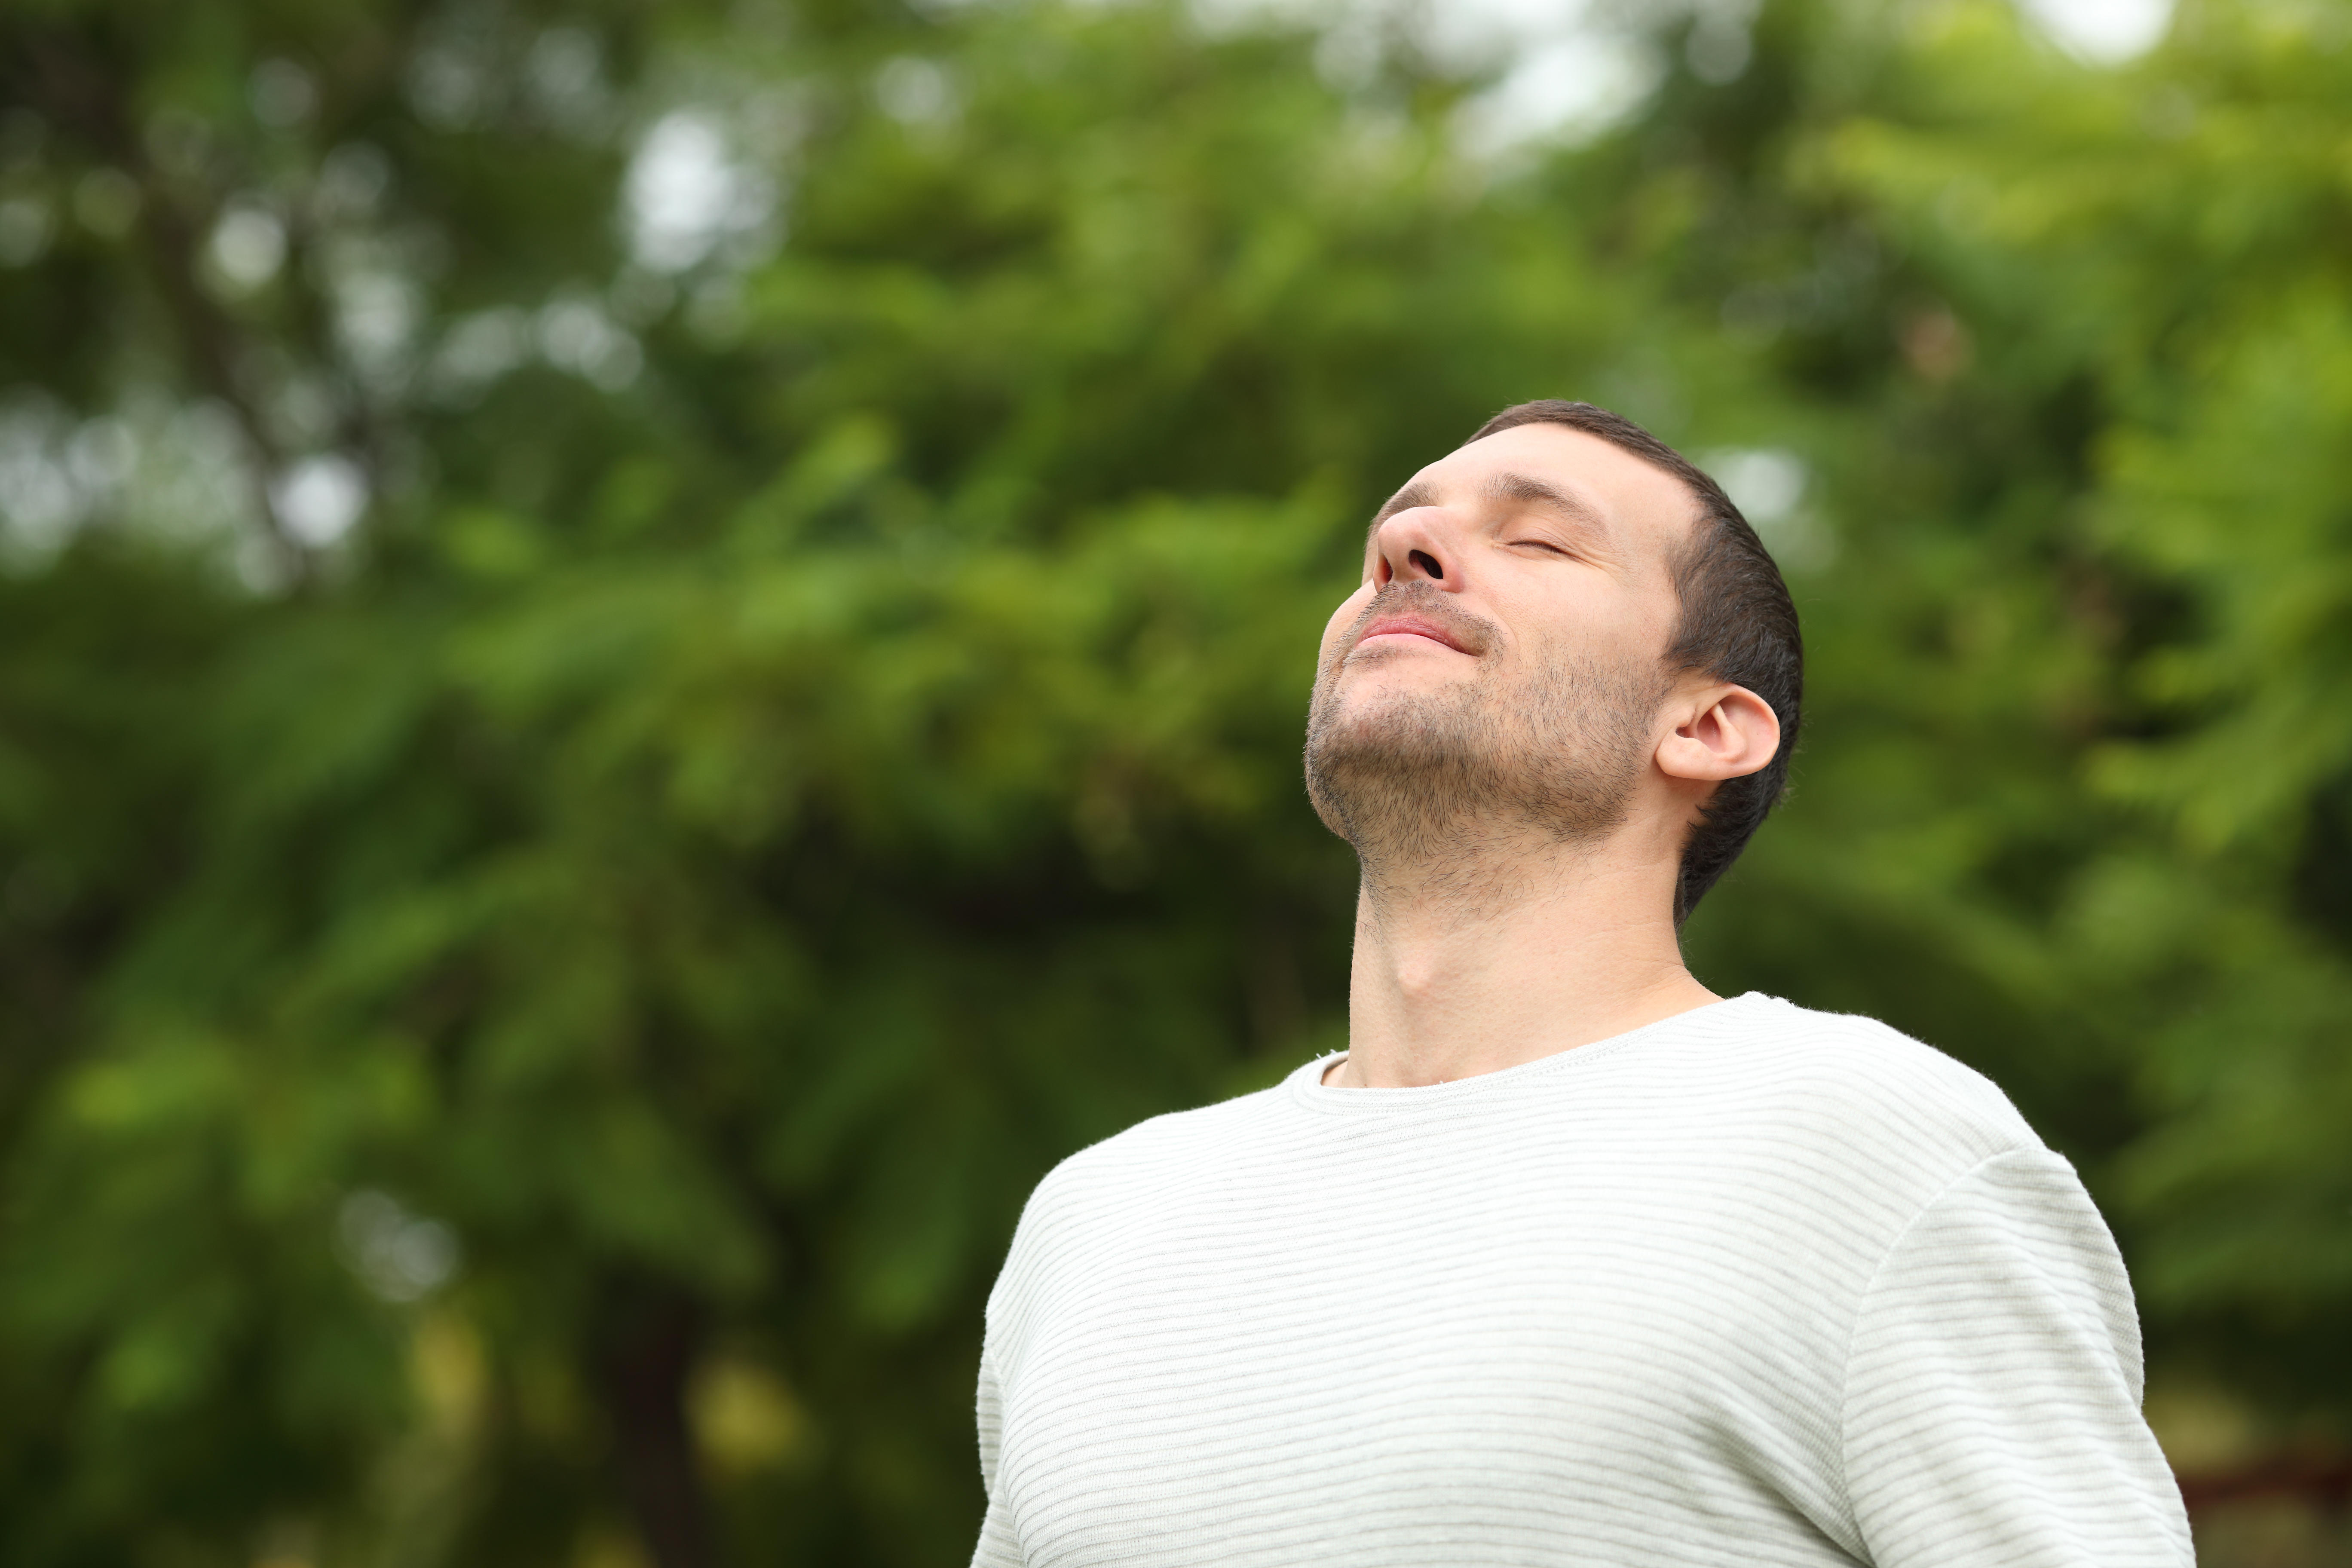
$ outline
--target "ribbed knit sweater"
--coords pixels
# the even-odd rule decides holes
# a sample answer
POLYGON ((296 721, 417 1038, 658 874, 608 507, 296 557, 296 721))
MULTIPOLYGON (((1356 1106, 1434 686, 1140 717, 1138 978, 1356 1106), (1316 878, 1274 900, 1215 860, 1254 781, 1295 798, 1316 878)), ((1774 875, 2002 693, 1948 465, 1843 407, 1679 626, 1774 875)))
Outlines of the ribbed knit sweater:
POLYGON ((1065 1161, 1033 1194, 988 1308, 978 1416, 989 1505, 974 1563, 1049 1568, 1192 1564, 1877 1564, 1881 1568, 2190 1564, 2180 1495, 2140 1413, 2140 1342, 2128 1284, 2112 1239, 2076 1177, 1985 1078, 1882 1025, 1750 994, 1509 1069, 1423 1089, 1328 1089, 1318 1060, 1268 1091, 1148 1121, 1065 1161))

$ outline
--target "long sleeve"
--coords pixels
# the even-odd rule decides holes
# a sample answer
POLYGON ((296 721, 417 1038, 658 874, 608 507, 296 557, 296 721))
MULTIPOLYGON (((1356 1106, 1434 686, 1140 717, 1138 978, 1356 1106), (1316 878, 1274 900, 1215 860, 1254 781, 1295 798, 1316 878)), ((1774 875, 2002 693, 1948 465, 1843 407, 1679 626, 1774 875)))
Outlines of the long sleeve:
POLYGON ((2194 1562, 2186 1515, 2168 1464, 2141 1415, 2140 1340, 2128 1282, 2110 1236, 2070 1166, 2054 1154, 2034 1148, 1990 1158, 1945 1189, 1901 1235, 1877 1270, 1859 1310, 1846 1369, 1843 1446, 1847 1493, 1858 1531, 1876 1568, 2182 1568, 2194 1562))
POLYGON ((981 1468, 989 1502, 972 1561, 973 1568, 1021 1568, 1022 1557, 998 1484, 998 1468, 1001 1452, 1002 1412, 1001 1388, 988 1352, 984 1346, 980 1368, 976 1416, 981 1468))

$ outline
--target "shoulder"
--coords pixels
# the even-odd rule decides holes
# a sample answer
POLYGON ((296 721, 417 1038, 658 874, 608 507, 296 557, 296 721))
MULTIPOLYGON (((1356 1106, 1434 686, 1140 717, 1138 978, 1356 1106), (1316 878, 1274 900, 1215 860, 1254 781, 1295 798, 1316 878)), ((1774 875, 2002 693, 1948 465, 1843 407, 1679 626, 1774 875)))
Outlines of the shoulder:
POLYGON ((1056 1258, 1078 1256, 1136 1228, 1145 1216, 1164 1213, 1171 1202, 1230 1182, 1237 1170, 1278 1139, 1285 1089, 1279 1086, 1204 1107, 1155 1116, 1066 1157, 1037 1184, 1023 1210, 998 1289, 1051 1268, 1056 1258))
POLYGON ((1699 1072, 1726 1116, 1788 1146, 1808 1148, 1859 1182, 1888 1181, 1919 1197, 1986 1161, 2019 1151, 2047 1154, 2045 1145, 2000 1089, 1986 1077, 1941 1051, 1870 1017, 1811 1010, 1773 997, 1749 996, 1719 1026, 1720 1038, 1699 1047, 1706 1064, 1699 1072))
POLYGON ((1938 1049, 1871 1017, 1812 1010, 1774 998, 1759 998, 1753 1048, 1783 1076, 1796 1093, 1857 1114, 1934 1121, 1951 1131, 1982 1139, 1986 1156, 2011 1148, 2040 1145, 2040 1142, 2004 1092, 1987 1077, 1938 1049))
POLYGON ((1261 1142, 1280 1113, 1281 1085, 1203 1107, 1157 1115, 1064 1158, 1039 1184, 1028 1204, 1031 1212, 1082 1207, 1097 1201, 1118 1202, 1139 1188, 1160 1188, 1229 1161, 1235 1152, 1261 1142))

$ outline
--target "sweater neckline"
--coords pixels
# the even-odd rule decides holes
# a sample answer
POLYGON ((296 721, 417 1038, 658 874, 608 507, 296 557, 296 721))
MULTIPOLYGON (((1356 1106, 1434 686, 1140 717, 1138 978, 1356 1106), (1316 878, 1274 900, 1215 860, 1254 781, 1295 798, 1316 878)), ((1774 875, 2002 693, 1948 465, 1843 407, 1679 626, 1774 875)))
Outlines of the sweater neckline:
POLYGON ((1285 1085, 1293 1101, 1325 1114, 1380 1114, 1462 1104, 1513 1092, 1520 1088, 1575 1073, 1597 1061, 1681 1035, 1713 1033, 1773 998, 1754 990, 1683 1011, 1612 1037, 1570 1047, 1508 1068, 1439 1084, 1395 1088, 1349 1089, 1327 1087, 1320 1080, 1333 1063, 1346 1056, 1344 1051, 1328 1053, 1301 1066, 1288 1076, 1285 1085))

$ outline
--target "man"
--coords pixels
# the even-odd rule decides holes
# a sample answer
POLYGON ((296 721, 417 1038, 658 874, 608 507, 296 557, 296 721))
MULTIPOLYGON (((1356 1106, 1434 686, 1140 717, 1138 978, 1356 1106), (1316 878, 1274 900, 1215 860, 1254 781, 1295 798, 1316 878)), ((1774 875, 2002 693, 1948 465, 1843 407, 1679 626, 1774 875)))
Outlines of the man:
POLYGON ((1305 752, 1310 798, 1362 863, 1347 1050, 1258 1095, 1147 1122, 1065 1162, 1034 1194, 989 1307, 979 1410, 988 1505, 977 1564, 1572 1564, 2185 1565, 2192 1560, 2179 1494, 2142 1418, 2138 1329, 2121 1261, 2078 1180, 1987 1079, 1875 1022, 1707 992, 1681 963, 1676 928, 1775 802, 1797 729, 1802 669, 1795 614, 1776 567, 1718 487, 1635 425, 1585 404, 1542 402, 1507 410, 1399 491, 1372 523, 1362 583, 1325 632, 1305 752))

